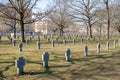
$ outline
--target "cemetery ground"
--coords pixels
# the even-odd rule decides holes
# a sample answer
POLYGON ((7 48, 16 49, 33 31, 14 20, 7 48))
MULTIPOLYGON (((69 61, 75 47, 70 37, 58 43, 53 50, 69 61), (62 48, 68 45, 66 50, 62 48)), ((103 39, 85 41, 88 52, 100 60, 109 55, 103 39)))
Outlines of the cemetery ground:
POLYGON ((23 43, 23 51, 21 52, 19 52, 18 45, 19 40, 17 38, 17 43, 15 47, 9 42, 8 41, 6 37, 3 37, 1 41, 0 42, 0 80, 119 80, 120 78, 120 47, 118 43, 119 38, 118 37, 114 37, 110 39, 110 50, 107 50, 106 48, 106 44, 107 40, 100 40, 101 46, 101 52, 99 53, 97 53, 96 48, 97 47, 98 39, 95 40, 97 40, 95 43, 92 39, 89 43, 86 39, 82 44, 80 41, 80 39, 77 39, 76 43, 74 46, 72 42, 72 39, 67 41, 66 47, 63 43, 61 38, 58 43, 55 43, 55 47, 53 48, 50 42, 49 44, 46 39, 42 36, 40 41, 41 43, 40 49, 37 49, 37 37, 34 38, 28 45, 25 43, 23 43), (15 61, 19 56, 23 56, 25 60, 24 73, 23 75, 17 75, 17 70, 15 66, 15 61), (42 53, 47 51, 48 52, 50 57, 49 62, 49 69, 47 69, 43 68, 42 61, 42 53), (65 50, 68 48, 70 48, 71 52, 70 61, 66 61, 65 58, 65 50), (88 47, 88 55, 86 58, 84 55, 84 47, 87 43, 88 47), (114 39, 117 40, 116 48, 114 48, 113 43, 114 39))

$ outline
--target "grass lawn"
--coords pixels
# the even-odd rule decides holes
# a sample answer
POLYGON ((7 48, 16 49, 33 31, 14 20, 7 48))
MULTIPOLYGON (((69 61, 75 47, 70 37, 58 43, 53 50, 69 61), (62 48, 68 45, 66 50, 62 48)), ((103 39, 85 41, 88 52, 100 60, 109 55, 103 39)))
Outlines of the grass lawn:
POLYGON ((110 39, 110 50, 107 50, 106 48, 106 44, 107 40, 102 40, 100 41, 101 45, 101 53, 98 54, 96 50, 97 42, 92 41, 88 42, 85 40, 82 44, 78 38, 75 45, 73 45, 72 40, 67 40, 67 44, 65 47, 63 44, 61 39, 60 38, 59 43, 55 43, 55 47, 53 49, 50 42, 49 44, 46 39, 42 37, 41 38, 41 49, 37 49, 37 44, 36 46, 37 41, 37 37, 36 37, 27 45, 25 42, 23 45, 23 52, 19 52, 18 48, 18 44, 19 40, 17 40, 17 43, 15 47, 9 42, 8 42, 7 38, 4 37, 0 42, 0 80, 120 80, 120 47, 118 43, 119 38, 113 37, 115 38, 110 39), (25 63, 24 70, 24 75, 17 75, 17 70, 15 66, 15 61, 19 56, 23 56, 25 59, 26 65, 25 63), (44 52, 46 51, 48 52, 50 56, 49 65, 49 69, 47 70, 44 69, 42 65, 42 53, 44 52), (71 52, 71 59, 68 63, 65 59, 65 50, 68 48, 70 48, 71 52), (84 54, 84 47, 87 43, 89 50, 89 56, 85 57, 84 54), (117 46, 118 47, 114 48, 113 43, 114 39, 117 40, 117 46))

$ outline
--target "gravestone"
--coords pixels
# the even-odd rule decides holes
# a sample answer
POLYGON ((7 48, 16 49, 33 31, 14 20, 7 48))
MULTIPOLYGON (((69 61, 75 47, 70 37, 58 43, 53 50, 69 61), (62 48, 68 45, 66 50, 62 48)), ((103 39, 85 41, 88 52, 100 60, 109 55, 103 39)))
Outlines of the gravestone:
POLYGON ((28 45, 30 41, 29 39, 26 39, 26 44, 28 45))
POLYGON ((83 43, 83 38, 81 38, 81 43, 83 43))
POLYGON ((40 36, 38 36, 38 41, 40 41, 40 36))
POLYGON ((64 38, 63 43, 66 47, 66 40, 64 38))
POLYGON ((40 49, 40 41, 37 41, 37 49, 40 49))
POLYGON ((97 46, 97 53, 100 53, 100 43, 98 43, 97 46))
POLYGON ((109 40, 106 44, 107 51, 108 49, 109 51, 109 47, 110 45, 109 40))
POLYGON ((20 52, 22 52, 23 45, 21 41, 18 46, 20 52))
POLYGON ((16 40, 13 40, 13 45, 16 46, 16 40))
POLYGON ((70 49, 66 49, 65 53, 66 61, 69 61, 70 60, 70 56, 71 52, 70 49))
POLYGON ((53 39, 51 43, 52 45, 53 48, 55 43, 53 39))
POLYGON ((50 43, 50 38, 49 39, 48 37, 47 42, 50 43))
POLYGON ((42 56, 43 66, 44 68, 48 68, 49 66, 48 67, 49 56, 48 52, 43 52, 42 56))
POLYGON ((58 43, 58 36, 56 39, 56 43, 58 43))
POLYGON ((116 40, 114 40, 114 48, 116 48, 116 40))
POLYGON ((75 37, 73 40, 73 44, 75 45, 75 37))
POLYGON ((17 74, 20 75, 24 73, 25 60, 23 57, 18 57, 16 61, 15 59, 15 66, 17 69, 17 74))
POLYGON ((87 56, 88 56, 88 46, 86 44, 84 47, 84 55, 87 56))

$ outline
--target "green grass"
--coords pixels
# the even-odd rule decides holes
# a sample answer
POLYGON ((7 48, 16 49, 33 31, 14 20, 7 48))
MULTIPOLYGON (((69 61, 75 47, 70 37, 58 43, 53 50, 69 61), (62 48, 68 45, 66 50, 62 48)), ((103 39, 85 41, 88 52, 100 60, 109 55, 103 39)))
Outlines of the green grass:
POLYGON ((119 80, 120 76, 120 47, 117 42, 117 48, 114 48, 113 45, 113 41, 114 39, 118 40, 120 38, 115 37, 110 40, 111 44, 110 43, 110 48, 109 52, 106 48, 106 41, 108 40, 101 40, 101 52, 99 55, 96 50, 96 46, 98 41, 94 42, 95 41, 91 41, 88 43, 85 39, 84 43, 81 43, 79 38, 74 46, 71 39, 66 41, 68 42, 66 46, 64 46, 61 39, 60 38, 59 43, 56 43, 54 48, 52 48, 51 43, 47 43, 47 39, 46 41, 42 36, 41 41, 41 48, 42 49, 38 50, 36 44, 37 40, 36 36, 30 43, 29 45, 24 44, 23 48, 23 52, 19 52, 18 48, 18 44, 19 40, 17 40, 17 45, 14 47, 11 43, 10 44, 6 38, 2 38, 2 41, 0 41, 0 80, 2 79, 5 80, 119 80), (26 62, 24 69, 25 74, 23 75, 17 75, 17 71, 15 67, 15 61, 19 56, 23 56, 25 58, 26 62), (46 52, 44 51, 48 51, 50 56, 49 65, 50 66, 48 70, 45 70, 42 66, 42 62, 41 57, 43 52, 46 52), (72 49, 71 50, 71 58, 70 62, 66 62, 65 59, 65 50, 68 48, 72 49), (84 45, 87 44, 89 48, 89 56, 87 57, 84 56, 84 45))

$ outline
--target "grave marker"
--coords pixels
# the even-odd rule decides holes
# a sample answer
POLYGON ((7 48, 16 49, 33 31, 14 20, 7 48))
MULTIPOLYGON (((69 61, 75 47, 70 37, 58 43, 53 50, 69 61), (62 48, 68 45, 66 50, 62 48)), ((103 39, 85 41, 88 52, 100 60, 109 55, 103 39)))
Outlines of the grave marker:
POLYGON ((109 51, 109 47, 110 45, 109 40, 106 44, 107 51, 108 49, 109 51))
POLYGON ((100 53, 100 43, 98 43, 97 46, 97 53, 100 53))
POLYGON ((66 47, 66 40, 64 38, 63 43, 66 47))
POLYGON ((48 68, 49 66, 48 67, 49 56, 48 52, 43 52, 42 56, 43 66, 43 67, 48 68))
POLYGON ((13 40, 13 45, 16 46, 16 40, 13 40))
POLYGON ((37 49, 40 49, 40 41, 37 41, 37 49))
POLYGON ((51 43, 52 45, 53 48, 55 43, 53 39, 51 43))
POLYGON ((73 44, 75 45, 75 37, 73 40, 73 44))
POLYGON ((86 44, 84 47, 84 55, 87 56, 88 56, 88 46, 86 44))
POLYGON ((114 48, 116 48, 116 40, 114 40, 114 48))
POLYGON ((70 49, 66 49, 65 53, 66 61, 69 61, 70 60, 70 56, 71 52, 70 49))
POLYGON ((22 52, 23 45, 21 41, 18 46, 20 52, 22 52))
POLYGON ((22 74, 24 73, 25 59, 22 57, 18 57, 16 61, 15 59, 15 66, 17 69, 17 74, 21 75, 22 74))

